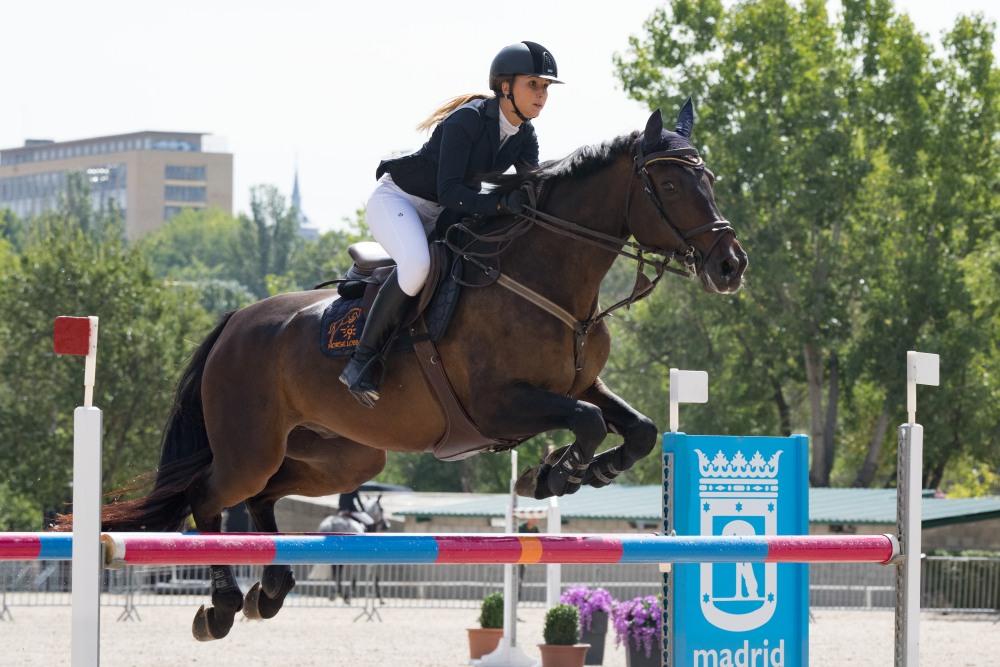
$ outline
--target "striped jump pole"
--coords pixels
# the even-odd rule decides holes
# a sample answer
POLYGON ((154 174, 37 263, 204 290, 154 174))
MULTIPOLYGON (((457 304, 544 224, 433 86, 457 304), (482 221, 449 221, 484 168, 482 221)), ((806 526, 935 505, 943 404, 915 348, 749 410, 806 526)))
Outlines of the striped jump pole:
MULTIPOLYGON (((892 535, 702 537, 698 536, 614 535, 514 535, 480 534, 427 535, 421 534, 261 534, 105 533, 101 536, 109 564, 151 565, 268 564, 608 564, 620 563, 857 562, 888 563, 898 555, 898 544, 892 535)), ((0 536, 0 560, 68 560, 71 554, 69 535, 46 533, 13 533, 0 536)))
POLYGON ((68 561, 72 559, 73 538, 71 533, 8 532, 10 533, 0 533, 0 561, 19 561, 52 560, 68 561))

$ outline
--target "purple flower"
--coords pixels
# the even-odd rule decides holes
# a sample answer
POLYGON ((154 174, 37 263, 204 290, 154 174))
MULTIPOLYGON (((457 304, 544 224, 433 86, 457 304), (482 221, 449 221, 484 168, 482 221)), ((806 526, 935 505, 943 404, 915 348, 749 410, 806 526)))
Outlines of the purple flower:
POLYGON ((582 631, 589 631, 591 627, 594 613, 598 611, 611 612, 614 602, 609 592, 603 588, 591 588, 584 586, 571 587, 563 592, 560 598, 561 603, 577 606, 579 612, 582 631))
POLYGON ((662 619, 663 611, 659 598, 655 596, 645 596, 614 604, 612 612, 612 622, 616 635, 616 645, 624 644, 644 649, 646 657, 651 657, 654 641, 659 645, 662 629, 662 619))

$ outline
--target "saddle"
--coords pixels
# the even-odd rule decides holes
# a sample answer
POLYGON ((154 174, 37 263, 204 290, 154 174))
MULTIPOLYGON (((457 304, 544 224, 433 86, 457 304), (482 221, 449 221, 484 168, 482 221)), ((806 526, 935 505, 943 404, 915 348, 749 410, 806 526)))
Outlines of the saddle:
MULTIPOLYGON (((445 333, 453 315, 462 288, 457 278, 464 271, 461 257, 454 256, 443 243, 430 243, 431 262, 429 275, 424 287, 406 316, 390 348, 390 353, 411 349, 445 416, 446 427, 442 439, 427 449, 439 460, 451 461, 464 459, 486 450, 500 451, 512 448, 521 442, 492 438, 482 434, 458 399, 443 366, 435 344, 445 333)), ((377 242, 362 242, 351 245, 348 251, 354 263, 343 279, 328 282, 316 287, 337 283, 341 298, 333 301, 325 310, 321 322, 321 350, 329 356, 343 356, 352 352, 360 337, 365 318, 382 283, 388 278, 395 266, 393 260, 377 242)))

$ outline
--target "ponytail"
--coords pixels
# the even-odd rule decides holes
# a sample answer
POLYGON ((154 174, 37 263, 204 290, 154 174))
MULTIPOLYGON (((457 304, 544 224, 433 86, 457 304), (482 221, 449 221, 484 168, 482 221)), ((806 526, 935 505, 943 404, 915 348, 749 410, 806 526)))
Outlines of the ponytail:
POLYGON ((430 130, 456 109, 474 100, 481 99, 488 99, 489 95, 475 93, 473 94, 460 95, 449 100, 436 110, 427 118, 416 127, 417 131, 430 130))

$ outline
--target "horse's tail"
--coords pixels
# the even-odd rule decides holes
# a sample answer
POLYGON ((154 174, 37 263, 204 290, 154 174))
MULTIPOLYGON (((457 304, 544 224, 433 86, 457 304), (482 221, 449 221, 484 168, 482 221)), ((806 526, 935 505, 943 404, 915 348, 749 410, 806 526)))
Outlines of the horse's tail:
MULTIPOLYGON (((180 531, 191 510, 187 492, 192 485, 203 478, 213 458, 204 421, 201 393, 202 378, 207 359, 233 312, 223 314, 219 323, 194 352, 178 384, 174 406, 163 433, 160 461, 151 490, 147 495, 135 499, 110 503, 102 508, 102 531, 180 531)), ((58 530, 70 530, 73 516, 68 514, 59 516, 54 527, 58 530)), ((151 475, 141 477, 126 492, 141 487, 151 475)))

